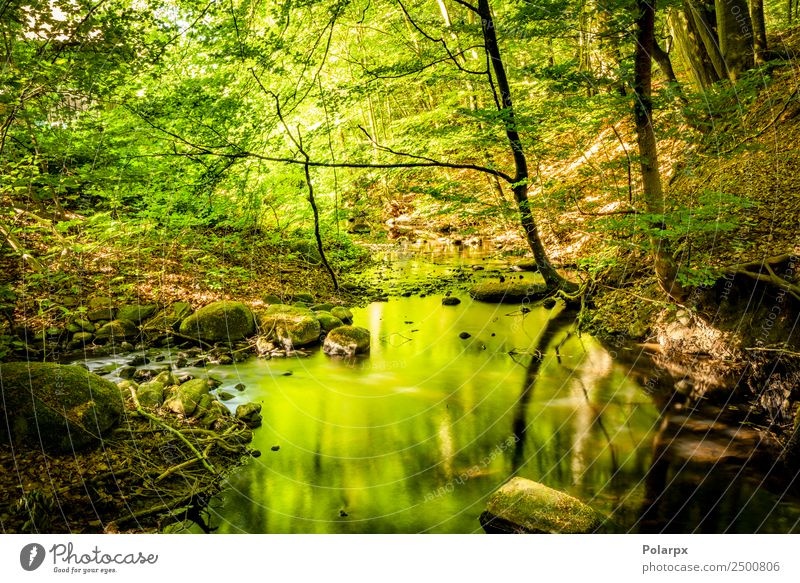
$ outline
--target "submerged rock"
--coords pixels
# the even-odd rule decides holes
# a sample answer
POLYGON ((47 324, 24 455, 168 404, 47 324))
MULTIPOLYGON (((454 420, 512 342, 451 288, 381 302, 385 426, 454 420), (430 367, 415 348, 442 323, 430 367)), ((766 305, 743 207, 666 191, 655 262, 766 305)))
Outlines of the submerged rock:
POLYGON ((102 435, 117 424, 123 410, 122 396, 116 385, 80 367, 45 363, 20 362, 0 364, 0 382, 3 398, 0 402, 0 418, 9 421, 0 424, 0 441, 11 441, 16 444, 22 443, 49 451, 66 452, 100 442, 102 435))
POLYGON ((258 314, 259 329, 266 339, 276 341, 283 345, 286 349, 312 344, 319 341, 321 326, 316 314, 309 309, 281 304, 269 307, 258 314))
POLYGON ((368 352, 370 348, 370 333, 367 329, 359 327, 345 325, 334 329, 327 336, 324 341, 323 350, 327 355, 351 356, 368 352))
POLYGON ((181 323, 180 330, 181 334, 208 342, 236 341, 253 335, 255 331, 254 319, 251 311, 244 303, 229 301, 218 301, 204 307, 188 317, 181 323))
POLYGON ((506 533, 582 534, 598 532, 604 522, 603 517, 593 509, 574 497, 531 480, 515 477, 494 492, 489 498, 485 512, 480 516, 480 522, 486 533, 506 533))
POLYGON ((503 282, 487 281, 482 282, 472 287, 469 291, 469 295, 475 300, 493 303, 517 303, 525 300, 534 301, 543 298, 549 293, 546 285, 539 283, 534 283, 516 280, 503 282))
POLYGON ((447 306, 452 306, 459 305, 461 302, 460 298, 449 296, 448 297, 444 297, 441 301, 442 305, 447 306))

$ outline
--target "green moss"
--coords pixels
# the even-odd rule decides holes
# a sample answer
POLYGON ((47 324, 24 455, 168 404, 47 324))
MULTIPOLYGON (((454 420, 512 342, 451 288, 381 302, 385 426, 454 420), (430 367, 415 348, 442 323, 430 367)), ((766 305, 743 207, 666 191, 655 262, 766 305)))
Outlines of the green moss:
POLYGON ((318 311, 320 312, 315 312, 315 314, 320 323, 321 329, 326 332, 329 332, 334 329, 344 325, 344 323, 340 319, 325 311, 318 311))
POLYGON ((482 282, 472 287, 469 291, 470 296, 475 300, 493 303, 518 303, 526 300, 531 301, 535 301, 547 296, 549 292, 547 288, 544 284, 518 280, 504 282, 488 281, 482 282))
POLYGON ((116 425, 122 413, 123 405, 120 391, 114 384, 80 367, 43 363, 21 363, 0 364, 0 380, 3 398, 0 402, 0 417, 11 420, 12 432, 8 434, 5 424, 0 424, 0 441, 12 441, 52 451, 67 452, 93 444, 98 443, 103 433, 116 425))
POLYGON ((538 533, 567 534, 591 533, 597 531, 604 522, 602 516, 590 507, 572 496, 527 479, 515 477, 492 494, 488 502, 486 511, 491 517, 515 528, 520 532, 538 533))
POLYGON ((259 329, 261 334, 288 347, 296 347, 308 345, 318 342, 322 328, 316 313, 306 308, 281 304, 277 304, 269 307, 258 315, 259 329))
POLYGON ((252 335, 255 330, 253 315, 250 309, 244 304, 240 302, 224 301, 218 301, 202 308, 185 319, 180 326, 180 333, 208 342, 227 341, 236 341, 252 335))
POLYGON ((346 325, 333 329, 327 336, 324 343, 323 349, 326 354, 330 355, 351 356, 368 352, 370 348, 370 332, 364 328, 346 325))

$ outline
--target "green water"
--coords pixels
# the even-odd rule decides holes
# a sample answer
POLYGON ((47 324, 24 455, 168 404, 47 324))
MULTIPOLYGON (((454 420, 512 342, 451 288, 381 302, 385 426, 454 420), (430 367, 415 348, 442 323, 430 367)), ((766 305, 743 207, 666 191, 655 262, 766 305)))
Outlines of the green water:
MULTIPOLYGON (((508 355, 512 349, 522 353, 535 345, 552 313, 540 308, 524 316, 511 307, 474 304, 466 297, 459 307, 443 307, 438 296, 374 304, 355 312, 355 321, 372 330, 371 356, 351 361, 332 359, 320 353, 304 359, 253 361, 223 371, 248 387, 246 398, 263 403, 264 426, 256 431, 254 446, 264 452, 232 479, 220 515, 222 532, 472 532, 480 529, 477 519, 487 494, 515 473, 592 499, 605 508, 617 504, 640 478, 651 454, 647 437, 658 416, 655 407, 592 339, 571 337, 560 349, 560 365, 552 351, 546 355, 532 388, 527 387, 527 354, 508 355), (458 337, 463 330, 473 335, 465 341, 458 337), (519 402, 526 391, 527 403, 519 402)), ((563 326, 553 343, 560 343, 567 331, 563 326)))
MULTIPOLYGON (((477 532, 486 496, 513 474, 525 476, 573 493, 606 511, 640 505, 639 485, 649 463, 651 442, 648 437, 659 415, 653 403, 593 339, 574 335, 571 317, 539 307, 525 314, 516 306, 474 303, 466 293, 454 293, 463 303, 454 307, 441 306, 441 296, 399 298, 354 310, 356 323, 372 331, 370 356, 349 360, 333 359, 317 351, 307 358, 256 360, 210 371, 228 384, 244 383, 248 389, 238 399, 262 402, 263 426, 256 431, 253 446, 263 452, 230 480, 229 488, 213 511, 219 532, 302 533, 477 532), (531 357, 537 349, 544 357, 531 357)), ((422 275, 435 277, 437 255, 392 258, 376 272, 387 288, 422 275)), ((481 258, 466 253, 439 269, 480 262, 481 258)), ((489 274, 496 265, 484 261, 489 274)))

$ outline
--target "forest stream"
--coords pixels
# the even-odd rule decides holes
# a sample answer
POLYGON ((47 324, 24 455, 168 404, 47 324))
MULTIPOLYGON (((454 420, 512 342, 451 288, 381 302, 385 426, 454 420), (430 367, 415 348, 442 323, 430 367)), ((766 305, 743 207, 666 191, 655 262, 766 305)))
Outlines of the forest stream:
MULTIPOLYGON (((611 529, 620 532, 798 532, 800 500, 788 485, 775 482, 759 453, 760 434, 711 408, 684 410, 672 398, 672 390, 651 380, 660 377, 647 354, 634 346, 611 351, 594 338, 575 333, 575 314, 562 308, 474 302, 465 291, 452 290, 460 305, 442 306, 443 292, 402 297, 401 283, 428 290, 471 269, 492 278, 509 269, 480 250, 462 249, 455 253, 434 247, 420 251, 387 253, 371 276, 391 298, 354 309, 354 320, 372 331, 371 353, 350 359, 329 358, 318 349, 305 357, 258 359, 206 369, 233 396, 227 406, 253 401, 263 404, 263 426, 255 431, 252 446, 263 453, 233 475, 224 492, 208 504, 209 524, 219 533, 480 533, 479 517, 490 494, 513 475, 528 478, 573 495, 610 518, 611 529)), ((106 357, 86 363, 93 369, 114 360, 106 357)), ((181 369, 198 376, 202 369, 181 369)), ((507 276, 535 278, 533 274, 507 276)))

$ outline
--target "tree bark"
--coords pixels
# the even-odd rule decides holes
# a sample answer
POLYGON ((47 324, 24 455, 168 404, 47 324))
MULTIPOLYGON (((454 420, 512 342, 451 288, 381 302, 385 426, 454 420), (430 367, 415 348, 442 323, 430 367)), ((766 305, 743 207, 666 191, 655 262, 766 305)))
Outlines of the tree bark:
MULTIPOLYGON (((669 26, 681 58, 688 67, 695 85, 699 90, 703 91, 721 79, 711 58, 701 35, 696 25, 695 16, 690 5, 686 3, 681 9, 670 9, 668 17, 669 26)), ((716 40, 712 47, 716 53, 716 40)), ((711 35, 707 29, 705 35, 711 35)), ((720 57, 720 67, 722 62, 720 57)))
POLYGON ((746 71, 752 68, 754 64, 754 55, 753 32, 749 9, 746 0, 715 0, 718 34, 720 50, 727 70, 727 77, 732 81, 736 81, 746 71))
POLYGON ((764 0, 750 0, 750 14, 752 23, 755 63, 762 64, 766 62, 768 58, 767 55, 768 49, 766 33, 766 28, 764 10, 764 0))
POLYGON ((666 79, 673 89, 678 99, 686 106, 688 102, 683 92, 681 86, 676 76, 669 54, 660 47, 658 43, 654 41, 653 48, 653 56, 666 79))
POLYGON ((512 187, 519 214, 522 227, 540 273, 549 288, 575 291, 577 286, 563 278, 552 265, 543 246, 536 223, 531 211, 530 202, 527 195, 529 178, 529 172, 526 157, 517 128, 516 118, 509 85, 497 38, 492 14, 488 0, 478 0, 478 14, 481 19, 485 49, 491 63, 500 97, 506 136, 512 151, 515 167, 515 173, 512 187))
MULTIPOLYGON (((657 144, 652 121, 652 57, 655 40, 655 0, 637 0, 637 7, 639 11, 637 22, 637 37, 634 66, 634 89, 635 93, 634 114, 640 158, 644 202, 648 213, 663 217, 665 210, 665 204, 662 184, 658 162, 657 144)), ((650 239, 656 276, 661 287, 672 298, 679 302, 686 296, 685 291, 677 280, 677 267, 669 251, 667 242, 661 237, 651 234, 650 239)), ((663 230, 664 226, 662 218, 658 223, 651 225, 653 229, 663 230)))

